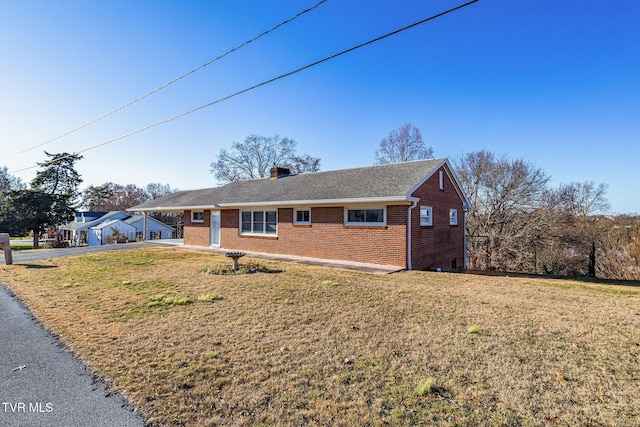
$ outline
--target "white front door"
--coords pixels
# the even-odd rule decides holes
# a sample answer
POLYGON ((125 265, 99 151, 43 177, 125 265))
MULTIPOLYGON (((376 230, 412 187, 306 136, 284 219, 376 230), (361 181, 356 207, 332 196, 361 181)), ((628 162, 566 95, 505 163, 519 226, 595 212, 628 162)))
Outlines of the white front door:
POLYGON ((218 210, 216 211, 211 211, 211 235, 210 237, 211 245, 220 245, 220 211, 218 210))

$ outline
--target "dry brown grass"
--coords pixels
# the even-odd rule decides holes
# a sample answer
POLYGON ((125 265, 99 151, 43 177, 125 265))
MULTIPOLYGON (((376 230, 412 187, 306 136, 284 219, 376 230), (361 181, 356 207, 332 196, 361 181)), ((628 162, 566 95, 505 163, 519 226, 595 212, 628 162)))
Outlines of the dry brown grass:
POLYGON ((344 426, 423 425, 516 425, 640 426, 640 287, 590 284, 569 281, 415 272, 378 276, 334 269, 257 260, 271 272, 233 275, 203 274, 202 269, 230 261, 218 255, 167 249, 145 249, 53 259, 29 266, 17 265, 1 268, 0 279, 27 303, 34 313, 89 365, 149 417, 150 425, 200 425, 263 426, 318 425, 344 426), (148 304, 163 299, 158 295, 184 303, 148 304))

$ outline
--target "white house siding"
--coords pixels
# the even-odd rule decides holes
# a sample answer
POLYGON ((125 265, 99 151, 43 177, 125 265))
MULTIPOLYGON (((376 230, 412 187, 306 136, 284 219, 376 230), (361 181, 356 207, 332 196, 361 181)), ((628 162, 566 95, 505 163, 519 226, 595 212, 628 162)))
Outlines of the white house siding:
POLYGON ((120 220, 111 220, 89 229, 88 242, 88 246, 106 245, 112 233, 112 229, 117 230, 120 234, 125 235, 127 239, 135 241, 136 237, 136 228, 120 220))

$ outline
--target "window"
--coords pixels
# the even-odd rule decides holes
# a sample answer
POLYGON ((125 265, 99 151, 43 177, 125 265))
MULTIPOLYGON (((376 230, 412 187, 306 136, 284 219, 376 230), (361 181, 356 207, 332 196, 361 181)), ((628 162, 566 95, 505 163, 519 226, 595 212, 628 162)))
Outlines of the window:
POLYGON ((450 225, 458 225, 458 213, 457 209, 450 209, 450 225))
POLYGON ((423 226, 432 226, 433 224, 433 211, 432 207, 426 206, 420 206, 420 225, 423 226))
POLYGON ((310 209, 295 209, 294 212, 294 224, 309 224, 311 223, 310 214, 310 209))
POLYGON ((204 222, 204 212, 202 211, 192 211, 191 214, 191 222, 200 223, 204 222))
POLYGON ((380 226, 386 224, 385 208, 376 208, 374 209, 347 209, 345 213, 345 223, 348 225, 369 225, 380 226))
POLYGON ((440 190, 444 190, 444 175, 443 171, 439 171, 439 186, 440 190))
POLYGON ((241 211, 241 234, 266 234, 273 235, 277 234, 277 215, 276 211, 241 211))

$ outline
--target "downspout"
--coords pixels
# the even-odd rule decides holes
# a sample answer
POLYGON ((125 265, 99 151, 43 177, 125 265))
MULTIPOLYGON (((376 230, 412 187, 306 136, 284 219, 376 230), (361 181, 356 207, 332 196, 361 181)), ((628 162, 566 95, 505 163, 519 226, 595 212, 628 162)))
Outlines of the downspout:
POLYGON ((464 214, 463 224, 464 228, 463 229, 463 245, 464 243, 463 250, 463 270, 466 271, 467 269, 467 231, 466 227, 467 221, 467 212, 471 209, 467 206, 463 206, 463 216, 464 214))
POLYGON ((407 270, 412 270, 412 241, 411 237, 412 233, 412 211, 417 205, 419 199, 411 200, 411 204, 408 209, 407 233, 407 270))

